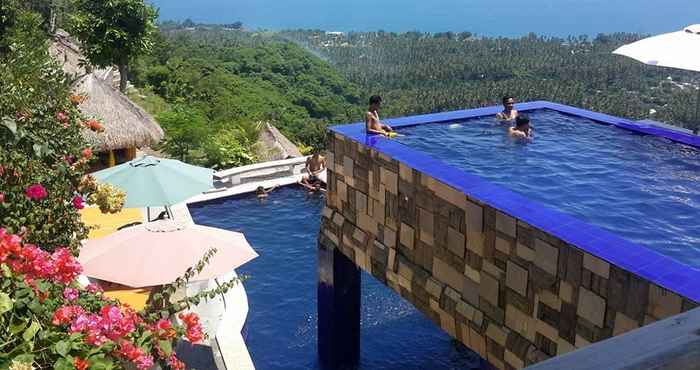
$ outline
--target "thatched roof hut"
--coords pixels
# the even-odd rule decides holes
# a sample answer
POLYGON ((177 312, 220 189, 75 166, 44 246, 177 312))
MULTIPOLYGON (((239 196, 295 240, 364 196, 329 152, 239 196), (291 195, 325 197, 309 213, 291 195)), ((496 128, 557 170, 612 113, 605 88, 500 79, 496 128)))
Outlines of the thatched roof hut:
POLYGON ((133 158, 136 149, 152 145, 163 139, 164 133, 156 121, 145 111, 133 102, 116 88, 119 78, 119 72, 114 68, 97 69, 87 64, 78 44, 69 34, 62 30, 58 30, 53 36, 53 41, 49 48, 50 54, 61 64, 64 71, 74 79, 73 92, 88 98, 77 106, 85 116, 99 120, 105 128, 103 132, 97 133, 87 129, 83 131, 84 136, 96 151, 105 153, 105 165, 110 166, 116 163, 133 158))
POLYGON ((86 100, 81 103, 78 107, 83 114, 99 120, 103 123, 104 131, 99 134, 86 129, 84 135, 90 144, 99 151, 104 151, 128 148, 139 148, 152 145, 163 139, 164 134, 162 129, 148 113, 119 91, 111 87, 109 83, 91 73, 84 76, 77 81, 74 86, 75 93, 87 96, 86 100))
POLYGON ((302 154, 297 147, 276 128, 269 123, 262 124, 262 126, 256 147, 256 154, 260 162, 279 160, 302 156, 302 154))

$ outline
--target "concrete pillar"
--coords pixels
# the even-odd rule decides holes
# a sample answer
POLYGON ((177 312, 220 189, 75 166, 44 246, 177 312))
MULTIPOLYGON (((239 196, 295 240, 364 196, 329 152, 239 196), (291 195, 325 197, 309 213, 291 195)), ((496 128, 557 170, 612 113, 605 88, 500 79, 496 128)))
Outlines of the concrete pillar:
POLYGON ((360 269, 336 248, 330 248, 319 244, 318 255, 319 259, 318 308, 318 350, 321 369, 327 370, 355 368, 359 364, 360 346, 360 324, 361 284, 360 269))

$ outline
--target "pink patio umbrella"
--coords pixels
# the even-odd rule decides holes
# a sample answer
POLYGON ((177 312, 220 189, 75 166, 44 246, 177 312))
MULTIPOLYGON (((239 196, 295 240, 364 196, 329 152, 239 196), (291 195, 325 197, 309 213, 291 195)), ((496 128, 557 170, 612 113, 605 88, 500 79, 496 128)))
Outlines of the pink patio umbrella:
POLYGON ((170 283, 184 274, 187 269, 194 266, 212 248, 216 248, 217 252, 210 260, 209 264, 192 280, 206 280, 226 274, 258 256, 241 233, 198 225, 181 225, 169 220, 164 220, 126 228, 103 238, 87 241, 82 248, 79 257, 86 276, 136 288, 162 285, 170 283))

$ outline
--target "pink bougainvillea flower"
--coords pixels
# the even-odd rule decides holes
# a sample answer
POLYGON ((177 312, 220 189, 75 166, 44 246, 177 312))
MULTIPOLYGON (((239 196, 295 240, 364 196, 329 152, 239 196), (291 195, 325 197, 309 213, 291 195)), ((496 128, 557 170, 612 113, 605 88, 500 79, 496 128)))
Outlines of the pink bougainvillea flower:
POLYGON ((40 184, 33 184, 26 188, 25 193, 28 198, 34 201, 41 200, 47 197, 49 195, 48 194, 45 188, 40 184))
POLYGON ((94 283, 91 283, 86 286, 86 290, 90 293, 93 294, 98 293, 103 291, 102 288, 98 285, 94 283))
POLYGON ((79 297, 79 292, 77 289, 71 288, 65 288, 63 292, 63 296, 67 301, 72 302, 78 299, 79 297))
POLYGON ((64 112, 57 112, 56 114, 56 118, 59 122, 63 123, 67 123, 69 119, 67 114, 64 112))
POLYGON ((0 193, 0 203, 4 203, 5 199, 5 194, 1 192, 0 193))
POLYGON ((167 362, 171 369, 176 370, 184 370, 185 368, 185 364, 176 357, 175 353, 172 353, 170 357, 168 357, 167 362))
POLYGON ((82 197, 78 195, 77 195, 73 197, 72 202, 73 206, 77 209, 80 210, 84 208, 84 201, 82 197))

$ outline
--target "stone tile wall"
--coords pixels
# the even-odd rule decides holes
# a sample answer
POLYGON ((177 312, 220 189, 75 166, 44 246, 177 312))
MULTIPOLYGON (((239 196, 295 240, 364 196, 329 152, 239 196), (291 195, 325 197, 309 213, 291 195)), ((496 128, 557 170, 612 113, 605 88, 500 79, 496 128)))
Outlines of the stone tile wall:
POLYGON ((696 303, 621 269, 474 199, 377 151, 332 132, 329 136, 327 207, 323 211, 319 248, 337 248, 360 267, 399 293, 453 337, 482 356, 499 369, 517 369, 697 307, 696 303))

